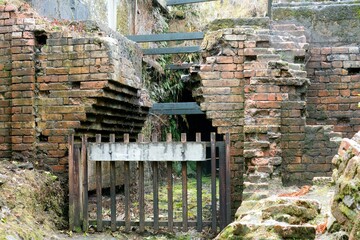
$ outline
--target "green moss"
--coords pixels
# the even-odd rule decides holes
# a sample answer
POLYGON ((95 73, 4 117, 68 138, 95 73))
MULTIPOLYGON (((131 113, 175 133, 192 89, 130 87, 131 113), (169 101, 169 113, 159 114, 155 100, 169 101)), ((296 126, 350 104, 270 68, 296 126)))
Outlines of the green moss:
POLYGON ((351 220, 355 220, 356 218, 356 212, 355 212, 344 205, 345 204, 340 203, 339 206, 340 211, 347 217, 351 220))
POLYGON ((216 31, 222 29, 230 28, 234 28, 235 27, 235 23, 233 19, 218 19, 210 23, 207 27, 210 31, 216 31))

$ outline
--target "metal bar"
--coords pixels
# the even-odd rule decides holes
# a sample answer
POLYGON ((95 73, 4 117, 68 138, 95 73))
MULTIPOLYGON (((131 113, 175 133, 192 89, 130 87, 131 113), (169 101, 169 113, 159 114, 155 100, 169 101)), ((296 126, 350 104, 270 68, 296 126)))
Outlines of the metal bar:
POLYGON ((192 53, 200 52, 202 47, 198 46, 184 46, 182 47, 175 47, 159 48, 143 49, 143 54, 146 55, 154 55, 171 54, 190 53, 192 53))
MULTIPOLYGON (((187 162, 185 161, 183 162, 182 163, 182 209, 183 227, 183 231, 186 232, 188 231, 188 208, 187 189, 187 162)), ((181 136, 181 142, 184 143, 186 142, 186 134, 182 133, 181 136)))
MULTIPOLYGON (((203 224, 202 211, 202 170, 202 164, 201 162, 197 162, 196 169, 197 191, 197 231, 200 232, 202 231, 203 224)), ((201 142, 201 133, 196 133, 196 142, 201 142)))
MULTIPOLYGON (((130 215, 130 163, 127 161, 125 161, 124 164, 124 184, 125 200, 124 204, 126 205, 124 206, 125 212, 125 231, 128 232, 130 231, 131 224, 129 223, 131 222, 130 215)), ((124 134, 124 143, 129 143, 129 134, 124 134)))
MULTIPOLYGON (((145 228, 144 221, 145 223, 145 203, 144 190, 145 192, 144 185, 144 163, 145 162, 141 161, 139 163, 139 186, 138 190, 139 198, 139 215, 140 223, 139 230, 140 232, 144 232, 145 228)), ((144 138, 143 134, 139 134, 138 138, 138 142, 144 142, 144 138)))
MULTIPOLYGON (((111 225, 111 221, 109 220, 103 220, 103 226, 106 227, 110 226, 111 225)), ((159 221, 159 225, 160 227, 164 227, 168 226, 168 222, 166 221, 159 221)), ((197 223, 196 221, 189 221, 188 223, 189 227, 196 227, 197 223)), ((121 221, 121 220, 116 222, 118 227, 124 226, 126 224, 125 221, 121 221)), ((181 227, 182 225, 182 221, 176 221, 173 223, 175 227, 181 227)), ((140 225, 139 221, 132 221, 130 222, 131 226, 135 226, 135 227, 140 225)), ((206 226, 210 227, 212 223, 211 221, 204 221, 202 226, 206 226)), ((151 221, 145 221, 145 226, 149 227, 153 226, 153 222, 151 221)), ((96 220, 90 220, 89 223, 90 225, 94 225, 96 224, 96 220)))
MULTIPOLYGON (((116 162, 112 161, 110 163, 110 189, 111 207, 111 231, 116 231, 116 168, 115 163, 116 162)), ((115 141, 115 134, 110 134, 110 143, 114 143, 115 141)))
MULTIPOLYGON (((101 231, 103 230, 102 221, 102 163, 98 161, 96 163, 96 184, 97 210, 97 231, 101 231)), ((96 143, 101 143, 101 136, 100 134, 96 134, 96 143)))
POLYGON ((74 201, 75 205, 74 203, 75 208, 74 209, 75 215, 74 224, 75 228, 81 227, 82 223, 80 219, 80 212, 81 212, 82 215, 82 211, 80 211, 80 198, 81 200, 80 189, 80 173, 79 168, 80 168, 79 164, 80 156, 80 148, 76 147, 74 149, 74 177, 74 201))
MULTIPOLYGON (((168 229, 169 231, 173 231, 173 223, 174 225, 173 216, 173 185, 172 166, 172 162, 167 162, 167 184, 168 202, 168 229)), ((172 137, 171 133, 168 133, 167 136, 167 143, 171 142, 172 141, 172 137)))
POLYGON ((231 158, 230 151, 231 148, 230 135, 229 133, 226 133, 225 137, 226 151, 226 194, 226 203, 227 211, 226 218, 227 216, 226 223, 229 224, 231 223, 231 180, 230 162, 231 158))
POLYGON ((74 135, 70 135, 68 140, 69 156, 69 227, 70 231, 73 231, 74 229, 74 217, 75 211, 74 213, 75 208, 74 203, 74 161, 73 157, 74 145, 74 135))
POLYGON ((186 4, 199 3, 206 2, 217 1, 215 0, 167 0, 167 6, 182 5, 186 4))
POLYGON ((144 42, 153 42, 168 41, 172 41, 193 40, 201 40, 205 37, 203 32, 178 32, 176 33, 155 34, 143 35, 130 35, 126 36, 127 38, 131 40, 139 43, 144 42))
POLYGON ((165 70, 182 70, 189 69, 196 63, 189 63, 185 64, 185 63, 183 64, 169 64, 165 66, 165 70))
POLYGON ((83 203, 83 231, 85 232, 87 231, 89 226, 88 223, 89 219, 88 218, 88 172, 87 153, 86 147, 87 141, 87 135, 83 135, 82 138, 81 157, 83 176, 83 189, 82 193, 83 203))
MULTIPOLYGON (((154 220, 154 230, 157 231, 159 230, 159 181, 158 172, 159 174, 158 162, 154 162, 152 163, 153 171, 153 202, 154 220)), ((158 139, 157 134, 154 133, 152 136, 152 142, 158 142, 158 139)))
POLYGON ((219 195, 220 201, 219 199, 220 215, 220 230, 224 229, 226 226, 226 184, 226 171, 226 164, 225 147, 220 147, 219 150, 219 195))
POLYGON ((211 202, 212 210, 212 231, 215 232, 217 231, 217 227, 216 218, 217 217, 216 210, 216 185, 216 135, 213 131, 211 134, 211 192, 212 198, 211 202))
POLYGON ((151 109, 150 107, 150 113, 156 114, 171 115, 184 115, 184 114, 188 115, 193 114, 206 114, 201 109, 199 105, 195 102, 184 102, 180 103, 154 103, 152 107, 151 109))

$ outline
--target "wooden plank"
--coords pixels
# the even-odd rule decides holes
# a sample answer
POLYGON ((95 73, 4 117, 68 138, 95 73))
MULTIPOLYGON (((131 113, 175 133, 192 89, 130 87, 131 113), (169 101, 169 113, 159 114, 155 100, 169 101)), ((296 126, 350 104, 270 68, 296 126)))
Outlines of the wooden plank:
MULTIPOLYGON (((131 222, 130 215, 130 163, 127 161, 125 161, 124 164, 124 175, 125 173, 124 180, 124 184, 125 200, 124 204, 126 205, 124 207, 125 211, 125 231, 128 232, 130 231, 130 220, 131 222)), ((124 143, 129 143, 129 134, 124 134, 124 143)))
POLYGON ((131 40, 135 42, 141 43, 142 42, 153 42, 170 41, 174 41, 195 40, 201 40, 205 37, 203 32, 177 32, 175 33, 154 34, 142 35, 127 35, 126 37, 131 40))
MULTIPOLYGON (((102 163, 99 161, 97 161, 96 164, 96 185, 97 211, 97 231, 101 231, 103 230, 102 221, 102 163)), ((96 143, 101 143, 101 136, 102 135, 98 134, 96 136, 96 143)))
POLYGON ((189 69, 196 63, 185 63, 183 64, 169 64, 165 66, 165 70, 182 70, 189 69))
MULTIPOLYGON (((164 227, 168 226, 168 222, 166 221, 159 221, 159 225, 160 227, 164 227)), ((103 220, 103 226, 106 227, 110 226, 111 222, 110 220, 103 220)), ((174 221, 173 225, 176 227, 181 227, 182 225, 182 221, 174 221)), ((195 221, 189 221, 188 223, 189 227, 196 227, 197 222, 195 221)), ((145 221, 144 224, 145 226, 149 227, 153 226, 153 222, 151 221, 145 221)), ((203 224, 203 226, 207 227, 211 226, 212 222, 208 221, 204 221, 203 224)), ((135 227, 140 225, 139 221, 131 221, 131 226, 135 226, 135 227)), ((120 227, 125 225, 125 221, 120 221, 122 220, 118 221, 117 222, 117 226, 120 227)), ((96 225, 96 220, 90 220, 89 223, 91 225, 96 225)))
POLYGON ((217 231, 217 224, 216 220, 217 216, 217 212, 216 205, 217 205, 216 200, 216 135, 213 131, 211 134, 211 180, 211 192, 212 198, 211 202, 212 216, 212 231, 215 232, 217 231))
POLYGON ((206 114, 201 109, 199 105, 195 102, 183 102, 179 103, 155 103, 150 110, 150 113, 156 114, 169 115, 183 115, 202 114, 206 114))
POLYGON ((219 198, 220 218, 220 231, 226 227, 226 212, 227 214, 226 207, 226 181, 225 177, 226 172, 225 171, 226 165, 225 146, 219 148, 219 198))
MULTIPOLYGON (((153 202, 154 222, 154 230, 157 231, 159 230, 159 176, 159 171, 158 162, 152 162, 153 174, 153 202)), ((152 136, 152 142, 156 142, 158 141, 157 134, 154 133, 152 136)))
MULTIPOLYGON (((116 231, 116 171, 115 162, 110 162, 110 189, 111 207, 111 231, 116 231)), ((115 134, 110 134, 110 142, 113 143, 115 142, 115 134)))
MULTIPOLYGON (((172 167, 172 163, 173 162, 169 161, 167 163, 167 185, 168 203, 168 230, 172 232, 173 230, 173 184, 172 167)), ((167 136, 167 143, 169 143, 172 141, 172 137, 171 133, 168 133, 167 136)))
POLYGON ((182 5, 186 4, 199 3, 206 2, 217 1, 215 0, 167 0, 167 6, 182 5))
MULTIPOLYGON (((188 210, 187 185, 187 162, 183 161, 182 164, 182 209, 183 227, 183 231, 186 232, 188 231, 188 210)), ((182 133, 181 136, 181 141, 184 145, 186 142, 186 134, 182 133)))
POLYGON ((206 143, 189 142, 185 143, 175 142, 168 143, 162 142, 152 142, 150 143, 105 143, 99 144, 93 143, 89 143, 88 150, 88 159, 91 161, 185 161, 189 160, 194 161, 206 161, 206 143))
POLYGON ((87 156, 86 149, 87 139, 87 135, 83 135, 82 138, 82 145, 81 150, 82 148, 81 157, 83 176, 83 189, 82 193, 83 203, 83 231, 86 232, 88 231, 88 226, 89 228, 88 221, 89 221, 88 216, 88 171, 87 156))
POLYGON ((230 134, 228 133, 227 132, 225 136, 226 152, 226 200, 227 214, 227 218, 226 220, 227 224, 230 224, 232 220, 231 213, 231 173, 230 168, 231 152, 230 154, 231 149, 230 134))
MULTIPOLYGON (((196 169, 197 190, 197 218, 196 216, 197 222, 197 231, 200 232, 202 231, 203 224, 202 213, 202 169, 201 162, 197 162, 196 169)), ((201 142, 201 133, 196 133, 196 142, 201 142)))
POLYGON ((143 49, 143 54, 146 55, 156 55, 171 54, 190 53, 194 53, 202 51, 200 46, 184 46, 182 47, 175 47, 159 48, 143 49))
MULTIPOLYGON (((144 185, 144 163, 145 162, 141 161, 137 164, 139 164, 139 181, 138 185, 139 203, 139 218, 140 222, 139 229, 140 232, 144 232, 145 228, 144 221, 145 223, 145 198, 144 194, 145 190, 144 185)), ((138 141, 140 143, 144 142, 144 136, 143 134, 139 134, 138 141)))
POLYGON ((79 147, 75 147, 74 150, 74 184, 74 202, 75 202, 74 206, 75 206, 74 210, 75 214, 74 223, 75 228, 77 228, 81 227, 82 223, 81 219, 80 218, 80 212, 82 215, 82 211, 80 209, 80 201, 81 197, 80 192, 80 163, 79 165, 80 159, 80 149, 79 147))
POLYGON ((273 0, 268 0, 268 7, 267 5, 268 9, 267 15, 270 19, 271 21, 272 15, 272 8, 273 0))
POLYGON ((69 151, 68 149, 69 155, 69 230, 72 231, 74 230, 75 207, 74 202, 74 158, 73 154, 74 150, 74 135, 70 135, 68 141, 68 145, 69 151))

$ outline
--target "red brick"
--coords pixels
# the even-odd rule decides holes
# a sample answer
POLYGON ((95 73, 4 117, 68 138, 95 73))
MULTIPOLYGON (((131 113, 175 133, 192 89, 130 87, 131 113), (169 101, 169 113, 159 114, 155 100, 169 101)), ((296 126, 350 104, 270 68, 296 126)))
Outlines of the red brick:
POLYGON ((220 78, 227 79, 233 79, 234 77, 234 72, 221 72, 220 76, 222 77, 220 78))
POLYGON ((46 74, 51 75, 60 75, 67 74, 69 73, 69 69, 68 68, 64 68, 62 67, 60 68, 47 68, 46 70, 46 74))
POLYGON ((66 168, 65 169, 65 165, 55 165, 51 166, 52 170, 56 173, 65 172, 66 168))
POLYGON ((234 57, 224 56, 220 56, 216 57, 216 62, 219 63, 233 63, 234 61, 234 57))
POLYGON ((89 82, 81 82, 80 87, 80 89, 101 89, 108 85, 108 81, 91 81, 89 82))

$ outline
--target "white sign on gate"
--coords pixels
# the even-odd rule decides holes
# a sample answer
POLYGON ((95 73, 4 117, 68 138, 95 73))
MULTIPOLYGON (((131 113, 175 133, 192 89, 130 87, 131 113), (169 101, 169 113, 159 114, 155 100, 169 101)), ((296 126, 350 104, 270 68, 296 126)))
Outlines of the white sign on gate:
POLYGON ((88 143, 88 159, 91 161, 206 161, 206 143, 196 142, 187 142, 183 143, 179 142, 153 142, 149 143, 88 143))

